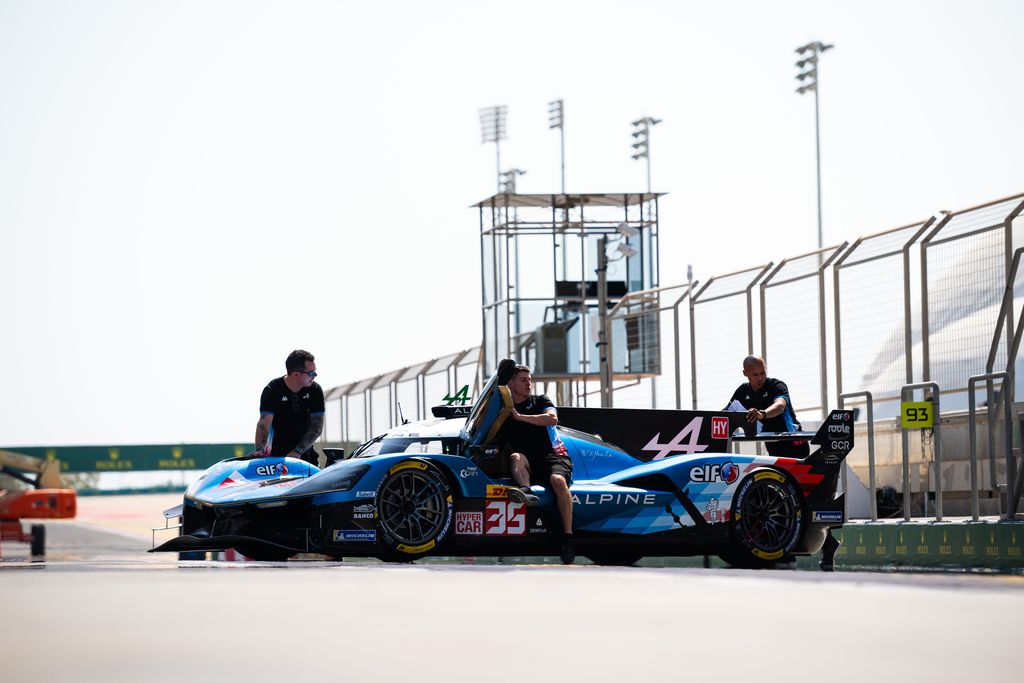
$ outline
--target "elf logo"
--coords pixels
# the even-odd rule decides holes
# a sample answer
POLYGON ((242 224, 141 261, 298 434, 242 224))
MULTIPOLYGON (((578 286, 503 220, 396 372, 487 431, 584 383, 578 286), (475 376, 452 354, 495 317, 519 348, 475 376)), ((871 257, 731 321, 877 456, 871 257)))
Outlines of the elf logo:
POLYGON ((728 461, 720 465, 718 464, 710 464, 698 465, 691 468, 689 472, 689 476, 690 480, 696 483, 709 483, 721 481, 727 484, 732 484, 738 479, 739 469, 733 462, 728 461))
POLYGON ((278 464, 257 466, 255 470, 257 475, 264 476, 273 476, 279 474, 283 476, 288 474, 288 466, 282 462, 278 464))

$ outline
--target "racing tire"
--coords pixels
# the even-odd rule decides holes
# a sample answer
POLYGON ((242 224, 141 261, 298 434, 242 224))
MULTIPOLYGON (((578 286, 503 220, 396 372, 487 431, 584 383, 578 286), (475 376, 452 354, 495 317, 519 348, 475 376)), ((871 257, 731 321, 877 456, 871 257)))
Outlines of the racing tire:
POLYGON ((46 527, 41 524, 31 525, 31 531, 30 554, 35 557, 41 557, 45 555, 46 527))
POLYGON ((375 498, 376 511, 378 516, 378 539, 382 549, 381 559, 394 562, 408 562, 427 555, 442 545, 450 529, 453 517, 453 496, 450 482, 434 465, 420 460, 405 460, 394 465, 378 487, 375 498))
POLYGON ((776 470, 764 469, 755 472, 741 483, 734 498, 731 516, 731 540, 729 548, 719 556, 732 566, 748 568, 767 568, 784 559, 797 543, 803 531, 802 506, 801 498, 796 488, 786 476, 776 470))
POLYGON ((585 556, 595 565, 610 566, 631 566, 636 564, 644 556, 638 553, 630 553, 626 552, 618 553, 608 552, 610 553, 590 553, 585 556))

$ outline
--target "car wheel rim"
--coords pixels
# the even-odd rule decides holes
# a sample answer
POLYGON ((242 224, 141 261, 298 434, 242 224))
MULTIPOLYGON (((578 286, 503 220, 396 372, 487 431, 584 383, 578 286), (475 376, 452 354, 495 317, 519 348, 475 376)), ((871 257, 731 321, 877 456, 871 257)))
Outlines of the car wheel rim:
POLYGON ((382 524, 387 531, 403 544, 416 545, 424 543, 436 537, 443 527, 447 509, 447 497, 443 487, 435 477, 420 472, 403 471, 384 483, 381 490, 378 508, 382 524))
POLYGON ((778 484, 765 481, 751 490, 743 503, 741 518, 741 533, 751 547, 768 552, 779 550, 784 547, 791 535, 796 521, 795 509, 790 498, 778 484))

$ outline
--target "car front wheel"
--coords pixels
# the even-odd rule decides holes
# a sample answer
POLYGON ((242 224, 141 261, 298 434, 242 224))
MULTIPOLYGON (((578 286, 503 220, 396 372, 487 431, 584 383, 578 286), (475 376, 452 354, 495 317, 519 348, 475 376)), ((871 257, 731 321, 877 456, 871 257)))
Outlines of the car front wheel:
POLYGON ((385 551, 383 559, 393 561, 409 561, 428 554, 443 542, 449 530, 453 516, 453 498, 450 485, 442 473, 429 463, 417 460, 407 460, 394 465, 379 487, 376 497, 380 541, 385 551))

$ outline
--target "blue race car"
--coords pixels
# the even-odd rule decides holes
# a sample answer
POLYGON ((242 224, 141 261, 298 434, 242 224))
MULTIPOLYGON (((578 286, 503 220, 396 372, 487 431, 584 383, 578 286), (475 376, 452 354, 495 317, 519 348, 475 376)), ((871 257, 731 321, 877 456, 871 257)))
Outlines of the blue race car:
MULTIPOLYGON (((433 419, 400 425, 363 443, 350 456, 321 469, 300 460, 286 457, 233 458, 214 465, 186 490, 181 508, 164 514, 182 517, 181 534, 153 550, 176 552, 234 550, 256 560, 284 560, 298 553, 374 557, 389 561, 409 561, 429 555, 517 556, 558 555, 561 524, 553 494, 542 486, 531 487, 540 504, 528 507, 509 498, 510 476, 508 454, 500 442, 501 427, 513 406, 507 387, 498 384, 497 372, 490 377, 474 407, 435 407, 433 419)), ((557 432, 573 462, 572 504, 577 551, 599 564, 631 564, 644 556, 718 555, 733 565, 760 567, 821 551, 831 528, 843 526, 845 496, 837 489, 841 463, 853 446, 853 411, 832 411, 817 433, 763 434, 746 439, 775 440, 809 439, 817 447, 806 459, 732 454, 733 433, 744 424, 744 414, 702 411, 560 408, 557 432)), ((827 544, 824 563, 829 566, 837 544, 827 544)))

